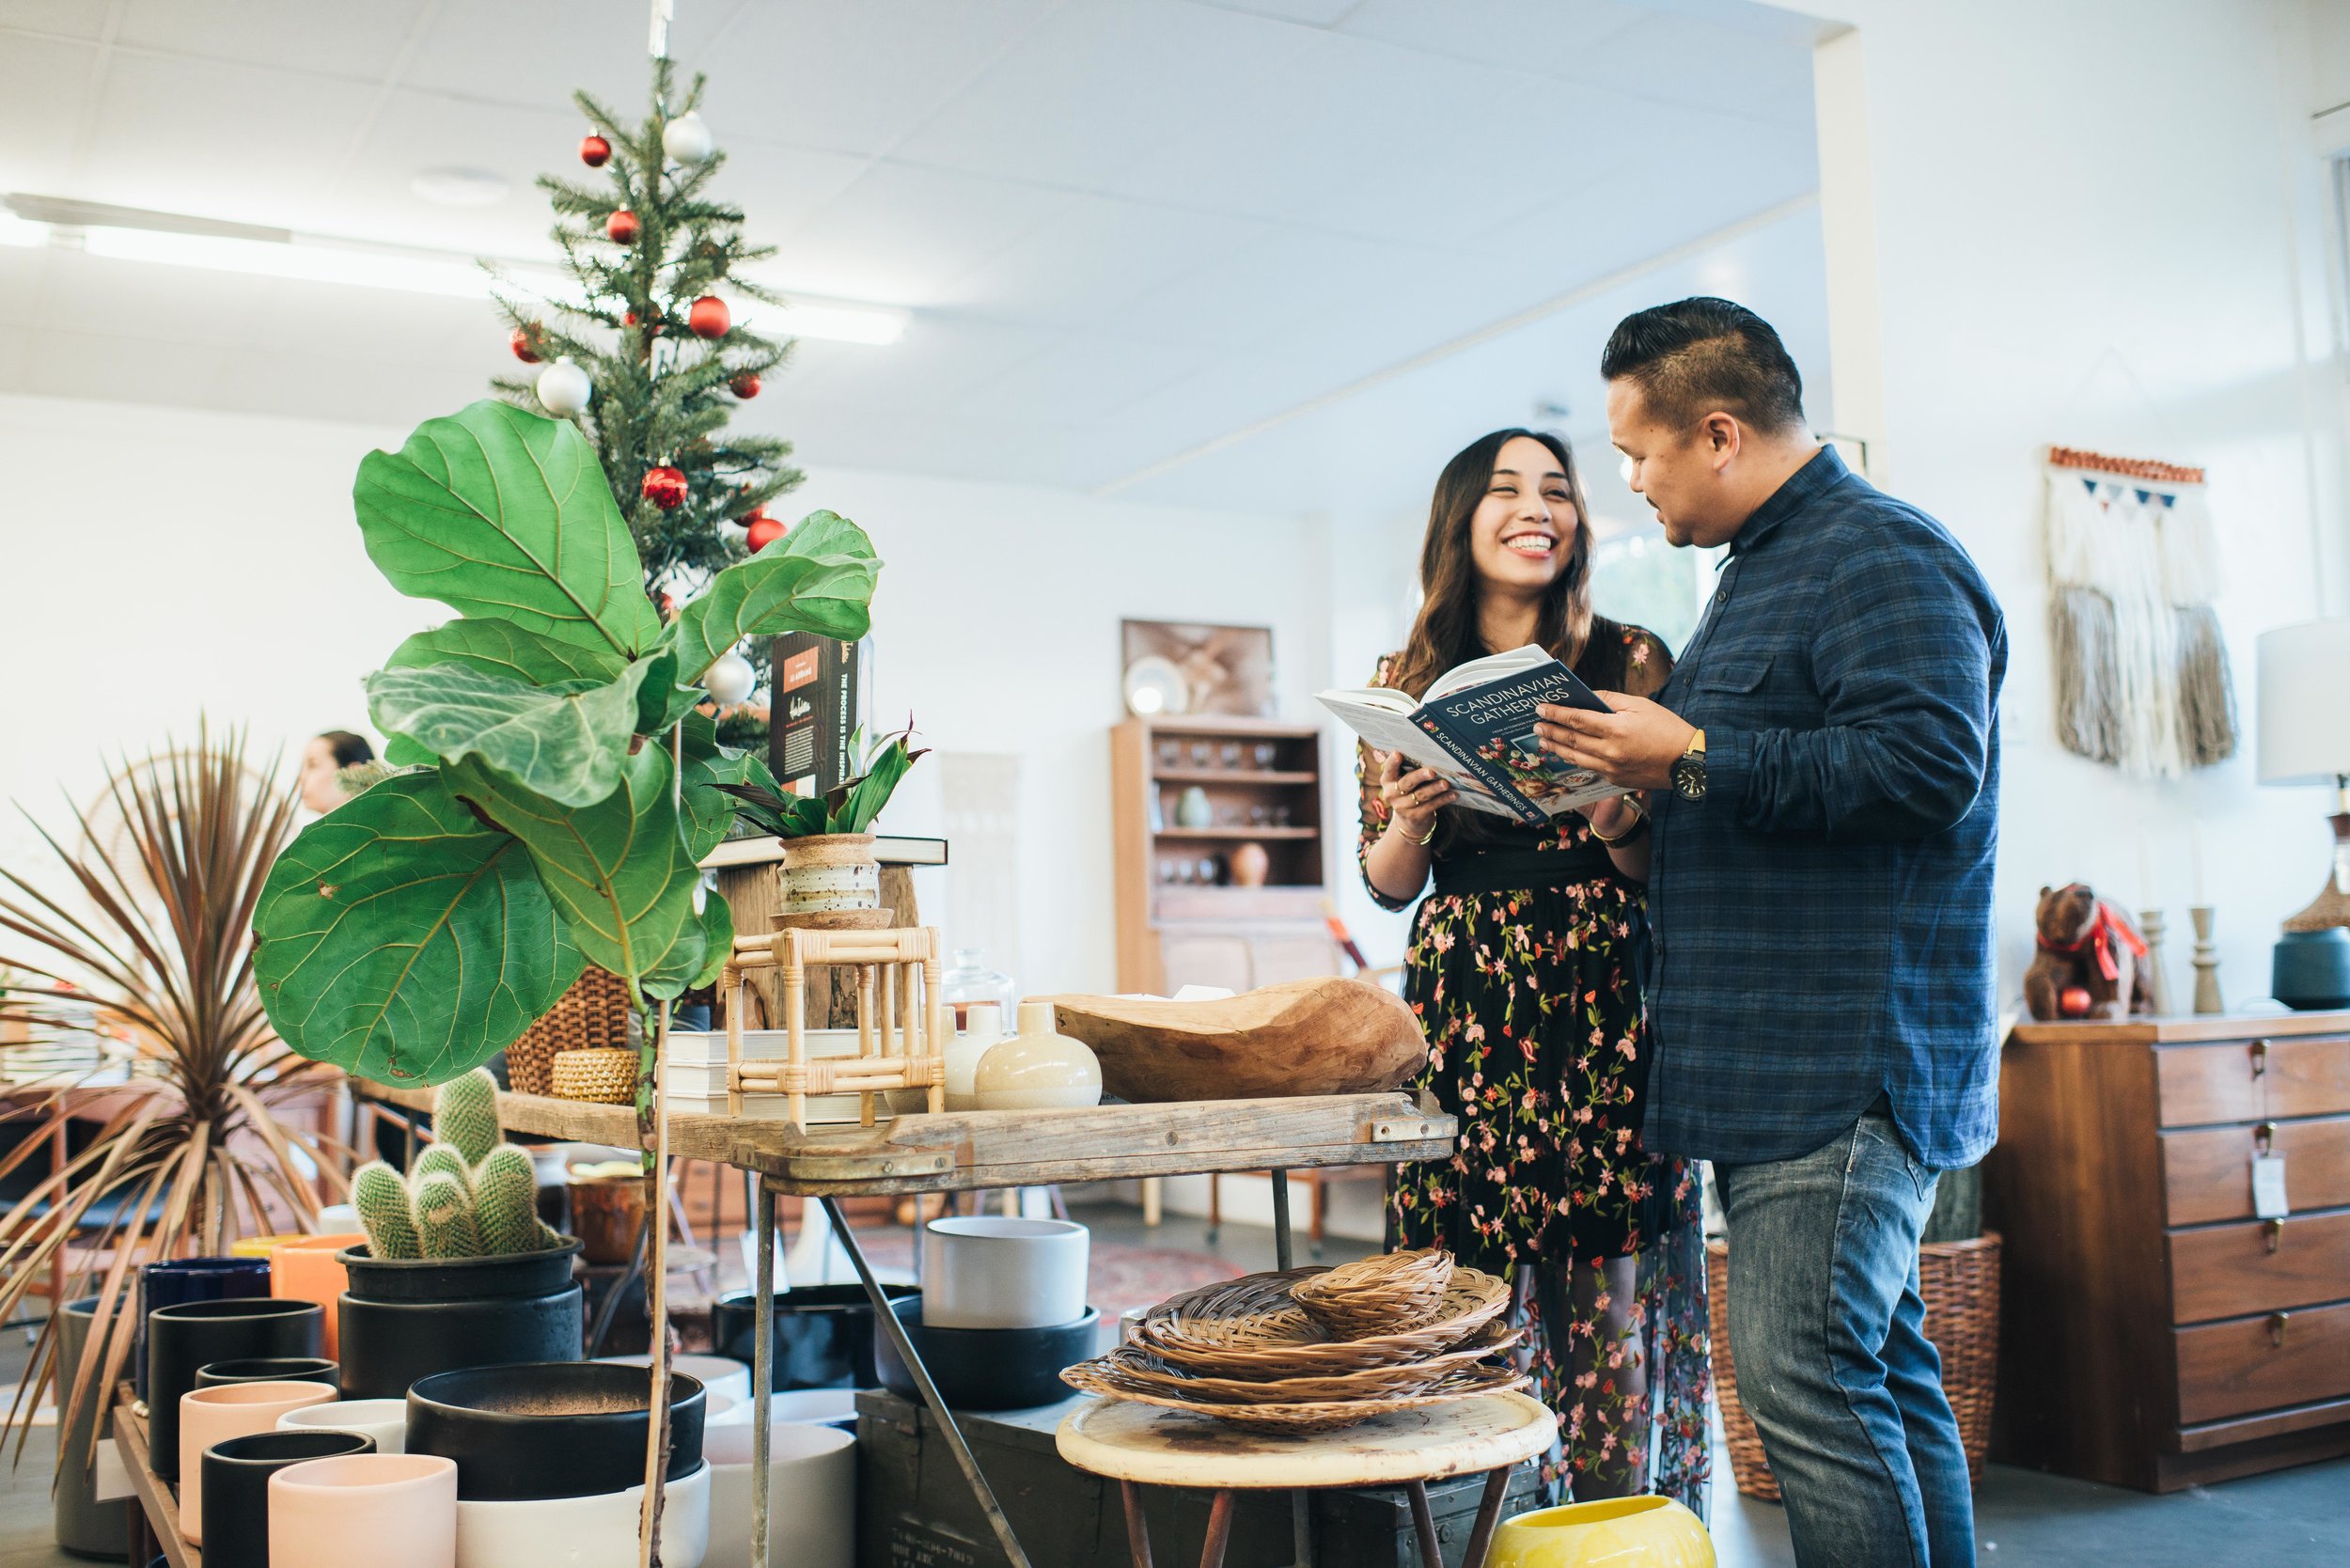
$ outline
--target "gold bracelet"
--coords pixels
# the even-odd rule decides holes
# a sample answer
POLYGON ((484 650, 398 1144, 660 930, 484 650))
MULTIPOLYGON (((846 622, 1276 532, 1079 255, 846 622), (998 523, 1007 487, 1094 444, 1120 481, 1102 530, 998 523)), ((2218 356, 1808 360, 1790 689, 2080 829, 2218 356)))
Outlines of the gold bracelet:
POLYGON ((1441 819, 1432 817, 1431 826, 1426 835, 1415 838, 1407 833, 1406 837, 1409 841, 1419 847, 1425 848, 1431 844, 1441 823, 1441 819))
POLYGON ((1633 812, 1635 820, 1633 825, 1615 838, 1610 838, 1601 833, 1594 825, 1589 824, 1591 837, 1605 847, 1611 850, 1626 845, 1637 840, 1649 826, 1649 817, 1632 795, 1628 794, 1622 798, 1633 812))

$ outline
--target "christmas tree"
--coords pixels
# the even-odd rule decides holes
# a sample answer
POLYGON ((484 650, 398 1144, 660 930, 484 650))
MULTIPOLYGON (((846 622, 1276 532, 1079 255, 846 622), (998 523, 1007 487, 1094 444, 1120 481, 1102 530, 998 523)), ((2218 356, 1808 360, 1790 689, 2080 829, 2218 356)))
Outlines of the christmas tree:
POLYGON ((670 60, 654 57, 650 116, 633 129, 584 90, 573 99, 595 130, 580 143, 581 161, 606 177, 601 188, 546 175, 538 180, 557 215, 553 233, 579 291, 574 299, 527 298, 505 276, 498 296, 516 357, 544 369, 494 380, 495 388, 522 407, 569 418, 588 437, 637 545, 648 594, 658 604, 689 600, 718 571, 784 532, 761 506, 800 483, 788 441, 726 432, 736 401, 755 396, 790 349, 735 323, 721 291, 776 306, 780 300, 736 271, 775 252, 743 241, 744 212, 704 194, 725 161, 697 112, 704 78, 676 98, 670 60))

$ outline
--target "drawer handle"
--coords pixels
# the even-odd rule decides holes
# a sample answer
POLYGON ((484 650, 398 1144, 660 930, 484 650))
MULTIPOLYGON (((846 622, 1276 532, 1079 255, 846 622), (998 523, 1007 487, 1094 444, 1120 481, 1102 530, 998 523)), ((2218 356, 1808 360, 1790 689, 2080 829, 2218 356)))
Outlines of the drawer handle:
POLYGON ((2284 1232, 2285 1223, 2282 1218, 2270 1218, 2265 1225, 2266 1252, 2274 1255, 2280 1251, 2282 1237, 2284 1232))
POLYGON ((2256 1079, 2264 1076, 2267 1070, 2269 1048, 2269 1042, 2264 1039, 2252 1041, 2248 1046, 2251 1064, 2251 1076, 2256 1079))
POLYGON ((2291 1316, 2290 1312, 2279 1311, 2271 1314, 2268 1321, 2268 1325, 2272 1347, 2281 1349, 2284 1344, 2285 1330, 2291 1316))
POLYGON ((2264 1121, 2256 1125, 2254 1131, 2257 1153, 2263 1156, 2268 1156, 2272 1152, 2276 1127, 2274 1121, 2264 1121))

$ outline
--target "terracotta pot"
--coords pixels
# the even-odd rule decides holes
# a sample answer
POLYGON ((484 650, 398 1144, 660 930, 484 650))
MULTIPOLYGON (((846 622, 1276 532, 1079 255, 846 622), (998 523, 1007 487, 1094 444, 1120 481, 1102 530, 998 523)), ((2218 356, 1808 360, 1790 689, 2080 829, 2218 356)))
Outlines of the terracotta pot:
POLYGON ((574 1228, 581 1240, 583 1260, 592 1265, 625 1264, 631 1261, 645 1215, 644 1184, 641 1177, 628 1176, 568 1182, 574 1228))
POLYGON ((277 1430, 332 1431, 356 1434, 372 1438, 378 1454, 397 1455, 405 1451, 406 1404, 403 1399, 342 1400, 290 1411, 279 1418, 277 1430))
POLYGON ((150 1461, 164 1480, 180 1480, 179 1423, 181 1397, 196 1388, 198 1369, 221 1360, 267 1356, 315 1356, 321 1341, 323 1314, 316 1304, 263 1296, 196 1301, 157 1309, 148 1316, 148 1338, 150 1461))
POLYGON ((314 1302, 324 1310, 321 1356, 337 1358, 339 1338, 338 1301, 348 1285, 348 1274, 338 1255, 345 1248, 365 1245, 365 1233, 305 1236, 285 1242, 270 1254, 271 1272, 270 1294, 275 1297, 314 1302))
POLYGON ((1264 886, 1270 870, 1270 856, 1262 845, 1252 840, 1236 846, 1230 855, 1229 864, 1232 886, 1257 887, 1264 886))
POLYGON ((269 1558, 271 1568, 453 1568, 456 1553, 457 1475, 454 1462, 438 1456, 378 1452, 307 1461, 277 1471, 268 1482, 269 1558))
POLYGON ((201 1543, 204 1568, 270 1568, 269 1482, 275 1473, 299 1463, 372 1451, 371 1440, 363 1435, 337 1432, 290 1432, 272 1430, 224 1440, 207 1449, 200 1457, 200 1478, 181 1487, 181 1521, 184 1528, 194 1505, 190 1498, 200 1495, 205 1535, 201 1543))
POLYGON ((280 1417, 291 1410, 336 1400, 336 1389, 324 1384, 295 1382, 236 1383, 194 1390, 180 1398, 177 1436, 181 1532, 192 1542, 201 1542, 203 1530, 200 1458, 206 1450, 225 1440, 273 1432, 280 1417))

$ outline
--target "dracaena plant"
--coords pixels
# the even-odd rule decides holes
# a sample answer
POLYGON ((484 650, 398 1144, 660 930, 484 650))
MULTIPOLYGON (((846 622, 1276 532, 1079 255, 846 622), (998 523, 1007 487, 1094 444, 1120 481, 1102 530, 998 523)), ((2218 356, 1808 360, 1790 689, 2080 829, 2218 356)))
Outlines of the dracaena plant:
POLYGON ((353 498, 368 554, 399 591, 445 603, 462 618, 409 637, 366 682, 371 715, 399 771, 306 827, 274 865, 255 919, 260 995, 278 1034, 302 1054, 386 1084, 440 1084, 484 1062, 545 1013, 589 963, 621 976, 639 1009, 713 980, 732 948, 732 918, 723 899, 697 897, 698 863, 724 838, 738 807, 720 785, 775 786, 763 761, 718 744, 700 683, 712 664, 743 639, 803 630, 843 639, 864 635, 879 564, 862 529, 830 512, 813 512, 780 541, 724 572, 666 623, 645 594, 635 547, 588 442, 572 425, 487 400, 418 428, 400 452, 371 452, 360 464, 353 498))
POLYGON ((871 752, 862 772, 845 780, 822 796, 783 795, 771 782, 721 782, 716 788, 736 799, 741 818, 759 831, 788 839, 840 834, 861 834, 869 831, 907 771, 927 750, 911 749, 912 724, 905 729, 884 737, 871 752))

